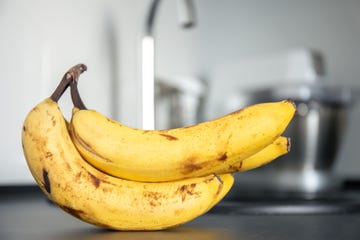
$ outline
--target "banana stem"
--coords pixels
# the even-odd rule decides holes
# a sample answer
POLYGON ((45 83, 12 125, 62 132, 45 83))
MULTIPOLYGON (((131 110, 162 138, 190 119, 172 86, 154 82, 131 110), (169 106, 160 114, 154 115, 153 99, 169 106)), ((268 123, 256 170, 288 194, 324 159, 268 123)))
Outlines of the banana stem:
POLYGON ((86 65, 82 64, 78 64, 74 66, 69 70, 65 73, 61 81, 53 93, 50 97, 54 102, 58 102, 58 101, 65 91, 69 86, 71 82, 76 81, 77 81, 81 73, 82 74, 85 70, 86 72, 87 68, 86 65))
POLYGON ((82 100, 77 87, 77 80, 79 79, 73 79, 75 80, 71 80, 70 84, 71 96, 74 107, 79 109, 82 110, 87 109, 82 100))

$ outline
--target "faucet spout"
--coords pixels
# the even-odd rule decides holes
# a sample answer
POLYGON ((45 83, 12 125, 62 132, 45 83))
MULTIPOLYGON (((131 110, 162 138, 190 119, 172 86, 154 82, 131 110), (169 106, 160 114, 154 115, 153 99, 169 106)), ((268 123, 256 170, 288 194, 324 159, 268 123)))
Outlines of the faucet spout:
MULTIPOLYGON (((145 21, 145 31, 144 35, 142 39, 141 58, 141 65, 142 101, 142 128, 147 130, 151 130, 155 128, 155 59, 155 53, 154 34, 153 34, 155 19, 160 1, 161 0, 153 0, 150 5, 145 21)), ((178 21, 181 26, 185 28, 189 28, 194 26, 195 20, 195 16, 194 5, 192 0, 177 0, 178 17, 178 21)))
POLYGON ((195 24, 195 12, 194 5, 192 0, 177 0, 178 17, 178 21, 181 27, 182 26, 184 28, 190 28, 194 26, 195 24))

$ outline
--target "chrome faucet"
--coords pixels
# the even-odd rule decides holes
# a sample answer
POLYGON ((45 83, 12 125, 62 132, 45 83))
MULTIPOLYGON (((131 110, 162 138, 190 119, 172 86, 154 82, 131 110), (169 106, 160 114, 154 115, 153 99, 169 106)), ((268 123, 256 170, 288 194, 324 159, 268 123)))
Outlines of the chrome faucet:
MULTIPOLYGON (((155 18, 160 1, 161 0, 153 0, 150 5, 145 21, 144 37, 142 37, 141 56, 141 65, 142 91, 142 128, 149 130, 154 129, 155 125, 155 66, 154 62, 155 60, 154 37, 153 31, 155 18)), ((194 5, 192 0, 177 0, 178 20, 181 27, 188 28, 195 26, 195 16, 194 5)))

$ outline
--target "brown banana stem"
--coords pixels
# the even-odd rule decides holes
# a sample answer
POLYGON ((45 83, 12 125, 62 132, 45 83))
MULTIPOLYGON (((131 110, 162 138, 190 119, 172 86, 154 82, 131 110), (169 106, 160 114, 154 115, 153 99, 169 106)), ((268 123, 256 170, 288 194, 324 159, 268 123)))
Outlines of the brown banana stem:
POLYGON ((69 86, 72 80, 77 81, 77 78, 78 80, 80 74, 87 70, 87 69, 86 65, 82 64, 78 64, 74 66, 69 70, 65 73, 61 81, 55 90, 50 97, 54 102, 58 102, 58 101, 65 91, 69 86))
POLYGON ((75 107, 81 110, 86 109, 87 109, 82 100, 77 87, 77 78, 76 80, 72 80, 70 83, 71 96, 74 107, 75 107))

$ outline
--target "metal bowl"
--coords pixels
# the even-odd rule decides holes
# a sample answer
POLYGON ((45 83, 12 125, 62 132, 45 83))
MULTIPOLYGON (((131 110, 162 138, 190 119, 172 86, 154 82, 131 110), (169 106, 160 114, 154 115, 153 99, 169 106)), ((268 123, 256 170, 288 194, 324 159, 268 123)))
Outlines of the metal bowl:
MULTIPOLYGON (((357 94, 352 88, 341 86, 333 86, 298 84, 292 84, 274 88, 265 88, 239 93, 238 108, 257 103, 290 99, 294 100, 297 107, 297 111, 292 121, 283 135, 291 138, 291 150, 288 154, 277 159, 271 163, 260 168, 248 172, 235 175, 235 185, 234 189, 230 195, 235 196, 244 190, 264 191, 282 193, 295 193, 308 194, 334 190, 339 186, 339 182, 334 173, 334 166, 337 159, 337 154, 341 146, 348 119, 348 112, 355 100, 357 94)), ((232 104, 234 108, 234 100, 232 104)))

